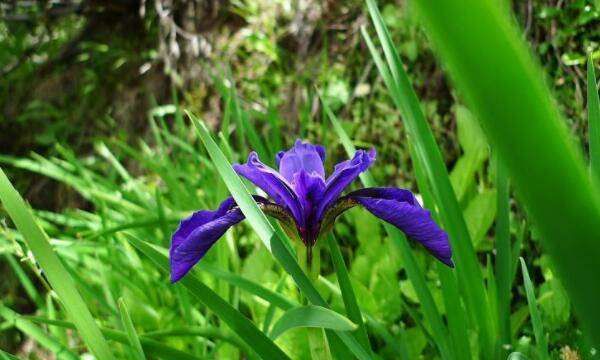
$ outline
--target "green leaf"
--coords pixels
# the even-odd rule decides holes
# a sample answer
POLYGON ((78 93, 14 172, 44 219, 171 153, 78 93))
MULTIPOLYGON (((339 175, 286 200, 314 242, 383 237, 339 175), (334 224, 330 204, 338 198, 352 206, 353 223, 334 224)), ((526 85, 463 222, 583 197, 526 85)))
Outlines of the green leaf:
POLYGON ((511 291, 513 280, 513 276, 511 259, 512 255, 510 232, 510 203, 509 182, 505 168, 498 157, 496 155, 496 187, 497 195, 496 204, 497 208, 496 213, 495 240, 496 253, 495 266, 495 276, 497 283, 497 295, 498 323, 500 339, 505 344, 510 344, 511 338, 510 309, 511 291))
POLYGON ((545 333, 543 327, 541 317, 538 308, 538 306, 534 291, 534 287, 531 281, 524 259, 521 257, 520 259, 523 279, 529 308, 530 315, 536 340, 537 346, 538 356, 544 359, 549 359, 548 346, 545 333))
MULTIPOLYGON (((432 328, 434 338, 441 354, 446 358, 451 358, 449 351, 449 346, 446 335, 447 331, 432 295, 427 285, 424 274, 418 265, 411 248, 405 236, 398 230, 394 227, 388 224, 384 224, 384 228, 389 235, 394 244, 399 248, 401 256, 409 278, 418 295, 425 318, 432 328)), ((321 98, 325 112, 332 124, 334 129, 348 156, 352 157, 356 150, 351 140, 325 101, 321 98)), ((360 175, 361 182, 367 187, 374 187, 376 183, 369 172, 365 172, 360 175)))
MULTIPOLYGON (((287 355, 279 348, 249 320, 220 297, 211 289, 202 283, 195 273, 191 272, 180 281, 195 297, 209 308, 261 357, 269 359, 289 359, 287 355)), ((129 234, 128 240, 139 250, 152 260, 164 273, 168 273, 170 268, 167 256, 159 251, 155 246, 138 239, 129 234)))
POLYGON ((358 339, 365 349, 370 349, 370 345, 367 332, 363 321, 362 314, 357 301, 348 273, 345 263, 338 245, 332 231, 327 236, 327 241, 332 261, 334 265, 343 300, 347 315, 358 327, 358 339))
POLYGON ((109 360, 114 358, 107 344, 84 301, 75 286, 74 282, 50 244, 46 235, 38 225, 30 211, 1 168, 0 171, 0 198, 6 210, 23 237, 38 263, 43 270, 50 284, 61 300, 69 316, 73 321, 82 339, 96 357, 109 360))
POLYGON ((503 7, 492 1, 467 0, 460 2, 435 2, 418 0, 413 3, 427 33, 466 104, 480 122, 491 144, 503 161, 518 196, 540 233, 543 247, 552 257, 558 273, 570 296, 583 328, 596 344, 600 344, 600 314, 597 303, 600 292, 600 284, 590 269, 600 269, 600 198, 597 185, 592 182, 580 151, 575 144, 545 82, 541 69, 530 55, 530 49, 503 7))
POLYGON ((469 203, 464 212, 464 217, 475 248, 478 248, 481 242, 491 226, 493 224, 496 213, 496 199, 497 195, 495 190, 486 190, 476 195, 469 203))
POLYGON ((285 332, 291 329, 299 327, 306 327, 321 328, 342 331, 351 331, 356 329, 357 325, 338 313, 323 307, 312 305, 297 307, 289 310, 284 313, 273 326, 270 335, 271 339, 276 339, 285 332))
POLYGON ((444 229, 448 232, 453 251, 453 259, 456 265, 456 272, 467 308, 479 320, 475 323, 479 328, 480 341, 483 347, 482 351, 491 353, 494 346, 494 330, 482 273, 462 212, 450 181, 446 167, 434 137, 424 115, 419 102, 401 61, 374 1, 367 0, 367 5, 387 61, 387 65, 382 62, 378 53, 364 28, 362 32, 374 60, 395 104, 400 111, 409 136, 412 142, 411 155, 413 159, 418 158, 430 183, 431 191, 439 210, 438 214, 444 229))
POLYGON ((591 53, 588 58, 587 69, 587 103, 588 125, 589 148, 590 166, 591 172, 598 182, 600 179, 600 100, 599 98, 593 59, 591 53))
MULTIPOLYGON (((147 353, 151 354, 164 359, 198 360, 201 358, 199 358, 163 344, 154 340, 142 336, 140 339, 141 344, 147 353)), ((28 316, 24 317, 24 320, 70 329, 76 329, 73 323, 66 321, 46 319, 41 317, 28 316)), ((108 339, 124 344, 129 344, 129 340, 126 333, 108 328, 101 328, 103 335, 108 339)))
POLYGON ((126 333, 131 347, 133 351, 132 353, 134 358, 140 360, 145 360, 146 358, 143 349, 136 331, 130 316, 123 298, 118 299, 118 305, 121 317, 121 321, 126 333))
POLYGON ((68 360, 76 360, 80 358, 63 345, 56 339, 51 336, 46 334, 43 330, 31 322, 23 318, 18 314, 9 308, 4 306, 0 301, 0 316, 13 323, 15 327, 42 346, 51 351, 52 353, 57 354, 58 358, 68 360))

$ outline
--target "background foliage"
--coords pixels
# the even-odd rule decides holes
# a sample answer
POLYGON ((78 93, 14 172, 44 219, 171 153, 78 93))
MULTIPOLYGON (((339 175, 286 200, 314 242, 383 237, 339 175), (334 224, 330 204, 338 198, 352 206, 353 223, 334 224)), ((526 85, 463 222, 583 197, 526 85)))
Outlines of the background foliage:
MULTIPOLYGON (((145 344, 153 340, 171 349, 179 349, 198 356, 233 357, 248 351, 233 331, 196 303, 182 287, 169 286, 166 277, 133 249, 122 230, 131 230, 139 238, 166 246, 178 219, 193 210, 215 206, 227 192, 180 109, 190 109, 221 136, 229 161, 240 161, 259 143, 239 135, 239 119, 245 116, 259 139, 266 138, 264 153, 269 155, 300 137, 329 145, 328 166, 347 156, 324 113, 315 86, 357 148, 375 146, 379 156, 372 175, 378 183, 417 189, 416 169, 411 158, 404 122, 393 102, 361 35, 360 27, 370 25, 364 2, 256 1, 107 1, 10 2, 1 4, 0 46, 0 158, 11 179, 33 208, 101 327, 127 332, 121 321, 126 311, 145 344)), ((497 210, 496 165, 478 123, 450 85, 418 23, 413 9, 404 2, 379 2, 379 9, 417 94, 442 154, 479 260, 484 267, 493 255, 497 210)), ((366 315, 373 348, 381 358, 397 358, 394 342, 405 344, 409 358, 438 356, 428 328, 423 326, 420 302, 398 253, 377 221, 354 209, 336 227, 336 234, 361 308, 366 315)), ((544 71, 575 140, 587 151, 586 54, 600 58, 599 10, 592 1, 529 1, 509 2, 514 18, 544 71)), ((0 271, 7 276, 1 285, 0 349, 28 358, 45 358, 55 345, 83 348, 79 338, 65 327, 47 326, 50 339, 42 340, 28 325, 46 328, 42 321, 26 317, 27 326, 14 326, 9 312, 65 321, 57 298, 22 245, 20 236, 7 221, 2 229, 0 271)), ((570 301, 520 204, 510 200, 510 236, 527 265, 551 357, 568 359, 592 357, 572 313, 570 301)), ((210 255, 199 276, 207 285, 266 330, 275 312, 265 300, 241 291, 215 274, 224 269, 299 301, 297 291, 250 229, 241 228, 229 234, 210 255)), ((526 290, 519 274, 512 288, 511 313, 513 348, 535 358, 535 322, 530 322, 526 290)), ((419 249, 415 254, 437 307, 446 309, 436 264, 419 249)), ((332 264, 324 250, 322 278, 316 284, 337 311, 343 309, 332 264)), ((276 341, 293 359, 306 357, 307 334, 294 329, 276 341)), ((128 354, 131 348, 121 344, 116 353, 128 354)))

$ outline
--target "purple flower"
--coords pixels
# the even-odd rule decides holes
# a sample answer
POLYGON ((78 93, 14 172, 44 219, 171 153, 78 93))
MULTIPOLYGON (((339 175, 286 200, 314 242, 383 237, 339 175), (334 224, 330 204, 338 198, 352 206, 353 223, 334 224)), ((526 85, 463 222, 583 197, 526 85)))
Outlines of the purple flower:
MULTIPOLYGON (((262 163, 255 152, 251 152, 246 163, 233 165, 234 170, 263 190, 274 201, 258 196, 253 197, 265 213, 279 220, 288 233, 297 235, 308 248, 312 247, 322 233, 330 230, 336 217, 353 206, 360 205, 377 217, 397 227, 410 238, 420 243, 433 255, 448 266, 453 266, 448 236, 433 220, 428 210, 423 209, 409 190, 395 188, 365 188, 341 196, 344 189, 374 162, 376 154, 374 149, 357 151, 352 159, 344 161, 336 165, 332 174, 326 177, 324 168, 325 148, 298 140, 290 150, 279 152, 276 157, 279 172, 262 163)), ((228 198, 214 211, 202 210, 183 220, 173 235, 170 251, 171 281, 175 282, 182 278, 206 253, 215 242, 232 226, 243 220, 244 216, 232 198, 228 198)))

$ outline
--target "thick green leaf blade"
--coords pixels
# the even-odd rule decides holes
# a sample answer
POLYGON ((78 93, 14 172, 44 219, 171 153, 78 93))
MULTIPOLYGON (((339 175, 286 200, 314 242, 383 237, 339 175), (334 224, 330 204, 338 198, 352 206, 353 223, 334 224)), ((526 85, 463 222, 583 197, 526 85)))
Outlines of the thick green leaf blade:
MULTIPOLYGON (((244 341, 260 356, 266 359, 289 359, 289 357, 249 320, 225 301, 211 289, 202 283, 200 279, 192 272, 180 281, 195 297, 209 308, 223 321, 244 341)), ((130 235, 127 237, 133 246, 134 246, 148 257, 164 272, 168 273, 170 268, 168 257, 159 251, 152 245, 130 235)))
POLYGON ((530 55, 526 44, 505 11, 492 1, 467 0, 460 2, 434 2, 418 0, 413 2, 429 36, 439 53, 462 96, 481 123, 489 141, 501 157, 516 191, 540 233, 543 247, 551 256, 558 272, 573 301, 574 307, 584 328, 592 338, 594 344, 600 344, 600 313, 596 300, 600 295, 600 283, 596 279, 594 269, 600 269, 600 200, 597 188, 591 179, 584 163, 582 154, 575 145, 544 81, 542 73, 530 55))
POLYGON ((124 329, 127 335, 130 345, 133 350, 133 355, 135 359, 142 360, 146 359, 141 343, 134 326, 123 298, 119 298, 118 303, 119 310, 121 317, 121 321, 124 329))
POLYGON ((523 280, 524 284, 532 323, 538 351, 538 356, 544 359, 549 359, 547 340, 543 328, 541 317, 538 309, 537 302, 534 291, 534 286, 531 281, 524 259, 520 258, 523 280))
POLYGON ((0 199, 9 215, 17 228, 21 233, 40 266, 44 271, 49 282, 60 298, 69 316, 74 322, 81 337, 89 348, 98 358, 110 360, 114 358, 104 338, 70 276, 50 244, 45 234, 36 222, 31 212, 2 170, 0 168, 0 199))
POLYGON ((338 313, 323 307, 312 305, 307 305, 290 309, 283 314, 273 326, 270 336, 274 340, 290 329, 301 327, 306 327, 321 328, 342 331, 351 331, 356 329, 357 325, 338 313))

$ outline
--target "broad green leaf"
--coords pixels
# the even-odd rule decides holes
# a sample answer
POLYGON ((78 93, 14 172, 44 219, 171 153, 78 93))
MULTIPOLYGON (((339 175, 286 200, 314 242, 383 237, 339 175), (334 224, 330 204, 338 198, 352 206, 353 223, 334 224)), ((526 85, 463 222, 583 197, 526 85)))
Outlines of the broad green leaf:
POLYGON ((496 190, 487 190, 478 194, 469 202, 467 207, 464 212, 464 217, 475 248, 478 248, 481 242, 493 223, 496 215, 496 190))
POLYGON ((0 168, 0 199, 9 215, 26 242, 46 276, 50 284, 58 295, 69 316, 73 321, 81 337, 88 347, 98 358, 110 360, 114 358, 110 349, 80 294, 76 288, 74 282, 50 244, 46 235, 38 225, 29 209, 2 170, 0 168))
POLYGON ((311 327, 328 329, 342 331, 351 331, 356 329, 357 325, 352 322, 345 317, 329 309, 313 305, 292 308, 284 313, 273 326, 270 335, 271 339, 275 339, 288 330, 299 327, 311 327))

